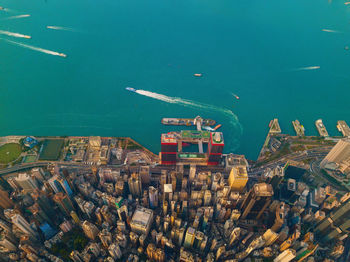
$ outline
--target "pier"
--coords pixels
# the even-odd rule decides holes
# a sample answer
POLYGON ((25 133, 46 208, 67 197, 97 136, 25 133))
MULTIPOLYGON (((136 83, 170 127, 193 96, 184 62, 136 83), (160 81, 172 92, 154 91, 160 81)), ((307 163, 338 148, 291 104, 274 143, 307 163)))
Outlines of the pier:
POLYGON ((292 121, 293 126, 297 135, 300 136, 305 136, 305 132, 304 134, 305 128, 304 130, 303 124, 302 126, 298 120, 294 120, 296 121, 292 121))
POLYGON ((342 120, 339 120, 337 123, 337 130, 338 128, 339 132, 341 132, 344 137, 350 137, 350 129, 346 122, 342 120))
POLYGON ((319 120, 316 120, 315 124, 318 131, 320 135, 320 136, 324 137, 328 137, 329 136, 328 132, 325 127, 323 123, 322 119, 317 119, 319 120))
POLYGON ((271 121, 269 125, 270 128, 269 133, 272 134, 279 134, 281 133, 281 129, 279 124, 278 119, 275 119, 271 120, 271 121))

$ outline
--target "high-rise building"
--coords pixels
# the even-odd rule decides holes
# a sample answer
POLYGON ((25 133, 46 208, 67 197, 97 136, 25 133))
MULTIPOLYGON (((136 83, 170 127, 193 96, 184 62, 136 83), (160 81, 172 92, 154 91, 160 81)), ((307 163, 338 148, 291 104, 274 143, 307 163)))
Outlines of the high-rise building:
POLYGON ((192 247, 195 237, 196 230, 192 227, 189 227, 187 230, 185 237, 184 243, 184 247, 190 248, 191 247, 192 247))
POLYGON ((284 251, 272 261, 276 262, 288 262, 295 258, 296 256, 296 251, 293 249, 288 249, 284 251))
POLYGON ((99 232, 98 228, 93 224, 90 222, 86 220, 85 220, 82 225, 82 228, 85 234, 89 239, 94 240, 98 234, 99 232))
POLYGON ((146 184, 146 185, 150 183, 151 178, 150 171, 150 167, 148 166, 141 166, 139 172, 141 179, 142 184, 146 184))
POLYGON ((53 198, 53 199, 56 203, 62 212, 63 212, 68 216, 70 216, 70 212, 75 210, 73 204, 68 196, 62 192, 58 192, 60 193, 55 194, 53 198))
POLYGON ((235 166, 233 167, 232 168, 228 179, 228 183, 231 188, 232 191, 237 191, 242 192, 245 187, 248 181, 248 177, 247 170, 245 166, 235 166))
POLYGON ((30 236, 35 239, 36 237, 37 239, 37 232, 32 229, 30 225, 22 216, 18 214, 14 214, 11 218, 13 224, 17 226, 22 232, 30 236))
POLYGON ((17 177, 15 179, 16 182, 20 187, 22 189, 26 192, 30 192, 38 188, 38 185, 34 178, 29 175, 30 174, 24 173, 19 173, 17 177))
POLYGON ((108 249, 109 253, 113 259, 117 260, 121 258, 122 257, 122 253, 120 248, 118 244, 114 243, 112 244, 108 247, 108 249))
POLYGON ((7 209, 13 207, 14 205, 13 201, 9 198, 9 195, 7 191, 3 190, 0 189, 0 205, 3 209, 7 209))
POLYGON ((152 186, 150 186, 149 189, 149 200, 150 206, 151 208, 155 208, 158 207, 158 190, 152 186))
POLYGON ((210 139, 208 147, 208 165, 217 165, 220 161, 222 157, 223 147, 224 149, 224 143, 223 134, 220 132, 213 132, 211 133, 210 134, 210 139))
POLYGON ((56 175, 54 176, 48 180, 48 182, 54 192, 54 193, 63 192, 67 194, 68 196, 72 196, 73 195, 73 191, 67 180, 60 176, 56 175))
POLYGON ((315 230, 316 235, 320 238, 322 242, 326 242, 345 237, 347 237, 348 231, 350 228, 350 200, 345 201, 342 205, 324 219, 321 220, 316 227, 315 230))
POLYGON ((279 235, 277 233, 270 229, 269 229, 263 234, 263 238, 265 241, 264 246, 269 246, 273 244, 278 238, 279 235))
POLYGON ((36 203, 35 204, 29 207, 29 209, 35 219, 38 223, 39 224, 44 224, 45 222, 50 224, 53 225, 53 222, 51 218, 39 205, 40 204, 36 203))
POLYGON ((128 182, 130 193, 134 196, 142 196, 142 185, 140 177, 140 175, 136 173, 133 173, 129 179, 128 178, 128 182))
POLYGON ((178 143, 176 138, 174 134, 162 134, 161 139, 161 164, 166 165, 171 165, 176 164, 177 157, 178 143))
POLYGON ((343 161, 347 161, 350 157, 350 140, 348 139, 342 139, 337 142, 337 143, 327 155, 320 163, 321 167, 326 167, 327 164, 335 163, 336 165, 340 165, 343 161))
POLYGON ((80 224, 80 220, 76 212, 75 211, 71 211, 70 214, 73 219, 73 220, 78 226, 80 224))
POLYGON ((246 197, 243 202, 241 206, 241 208, 243 211, 241 218, 242 219, 259 219, 262 215, 265 210, 269 205, 271 201, 273 194, 273 190, 271 185, 270 184, 262 183, 257 183, 259 184, 255 184, 246 197))
POLYGON ((271 184, 274 191, 276 191, 278 187, 282 181, 284 177, 285 173, 285 169, 283 167, 279 166, 278 166, 273 169, 267 168, 265 172, 262 177, 264 177, 265 182, 271 184))

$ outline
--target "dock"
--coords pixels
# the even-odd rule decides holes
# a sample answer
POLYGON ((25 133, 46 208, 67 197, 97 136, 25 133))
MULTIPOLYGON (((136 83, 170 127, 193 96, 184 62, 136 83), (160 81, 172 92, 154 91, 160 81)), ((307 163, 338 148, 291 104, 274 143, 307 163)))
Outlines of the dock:
POLYGON ((297 135, 300 136, 305 136, 305 129, 303 125, 302 126, 298 120, 294 120, 296 121, 292 121, 293 126, 297 135))
POLYGON ((328 132, 325 127, 323 123, 322 119, 317 119, 319 120, 316 120, 315 124, 318 131, 320 135, 320 136, 324 137, 328 137, 329 136, 328 132))
POLYGON ((339 132, 341 132, 344 137, 350 137, 350 129, 346 122, 342 120, 339 120, 337 123, 337 130, 338 128, 339 132))
POLYGON ((270 121, 269 128, 270 126, 269 134, 279 134, 281 133, 281 129, 279 124, 278 119, 274 119, 270 121))
POLYGON ((202 119, 201 117, 197 117, 193 119, 189 118, 163 118, 161 121, 162 124, 167 125, 186 126, 197 126, 197 123, 199 123, 203 126, 212 126, 216 124, 216 121, 211 119, 202 119))

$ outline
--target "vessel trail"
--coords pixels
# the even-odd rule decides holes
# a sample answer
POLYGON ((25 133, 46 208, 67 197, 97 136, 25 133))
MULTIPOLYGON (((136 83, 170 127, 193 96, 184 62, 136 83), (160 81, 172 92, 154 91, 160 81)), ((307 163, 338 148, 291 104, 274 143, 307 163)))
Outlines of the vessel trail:
POLYGON ((73 32, 76 31, 72 28, 59 26, 46 26, 47 29, 58 30, 69 31, 73 32))
MULTIPOLYGON (((172 97, 157 93, 144 90, 136 90, 135 93, 158 100, 169 103, 179 105, 196 109, 199 109, 211 112, 215 111, 216 112, 220 113, 229 118, 229 122, 231 126, 239 132, 239 136, 242 134, 243 130, 242 126, 239 121, 238 118, 231 110, 217 106, 186 99, 184 99, 177 97, 172 97)), ((234 142, 234 145, 231 145, 231 149, 234 150, 239 146, 239 141, 237 136, 231 140, 234 142)))
POLYGON ((336 33, 341 33, 339 31, 328 29, 322 29, 323 32, 336 33))
POLYGON ((8 20, 17 19, 29 17, 31 16, 28 14, 23 14, 25 15, 20 15, 8 17, 1 20, 8 20))
POLYGON ((2 39, 5 41, 9 43, 11 43, 18 46, 26 48, 32 50, 40 52, 51 55, 65 57, 67 56, 65 54, 54 51, 49 50, 33 46, 17 42, 5 39, 2 39))
POLYGON ((315 70, 320 69, 320 66, 310 66, 308 67, 303 67, 292 70, 294 71, 298 71, 311 70, 315 70))
POLYGON ((0 30, 0 34, 1 34, 13 37, 22 38, 30 39, 31 37, 31 36, 18 33, 11 32, 2 30, 0 30))

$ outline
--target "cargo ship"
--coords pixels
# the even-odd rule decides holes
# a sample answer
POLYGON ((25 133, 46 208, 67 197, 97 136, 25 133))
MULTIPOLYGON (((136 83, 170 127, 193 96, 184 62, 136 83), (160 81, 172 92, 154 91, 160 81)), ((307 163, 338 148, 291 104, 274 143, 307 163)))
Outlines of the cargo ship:
MULTIPOLYGON (((194 119, 184 118, 163 118, 161 121, 162 124, 167 125, 187 126, 194 126, 195 124, 195 123, 194 119)), ((203 119, 202 125, 205 126, 212 126, 216 124, 216 121, 211 119, 203 119)))

